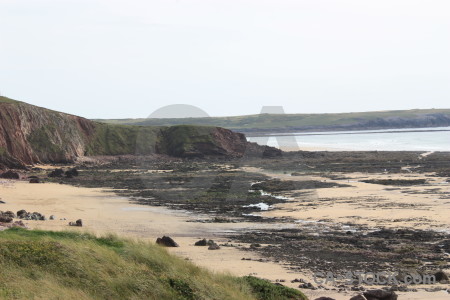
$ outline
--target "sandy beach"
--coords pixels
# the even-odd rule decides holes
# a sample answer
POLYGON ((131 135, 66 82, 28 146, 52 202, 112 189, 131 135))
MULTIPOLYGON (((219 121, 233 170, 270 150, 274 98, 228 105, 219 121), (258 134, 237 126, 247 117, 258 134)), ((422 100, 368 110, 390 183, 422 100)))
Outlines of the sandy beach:
MULTIPOLYGON (((295 279, 311 280, 312 274, 307 271, 301 272, 289 270, 282 262, 269 261, 252 252, 242 250, 250 246, 242 243, 235 247, 223 247, 217 251, 211 251, 203 247, 195 247, 194 242, 202 238, 213 239, 220 244, 234 243, 225 236, 230 233, 247 231, 264 228, 278 228, 286 225, 263 223, 200 223, 191 221, 208 217, 183 210, 172 210, 164 207, 146 206, 131 203, 129 198, 117 196, 112 190, 77 187, 55 183, 33 184, 22 181, 1 180, 0 185, 0 197, 5 203, 0 205, 0 210, 10 210, 15 212, 21 209, 40 212, 48 217, 53 214, 56 220, 36 221, 24 221, 29 228, 52 230, 78 230, 101 234, 113 233, 129 238, 153 241, 163 235, 169 235, 179 243, 180 248, 169 248, 170 252, 179 255, 211 270, 239 275, 254 275, 274 281, 282 281, 286 286, 297 287, 299 283, 290 283, 295 279), (68 227, 68 222, 83 219, 84 228, 68 227)), ((359 182, 365 178, 386 178, 391 176, 383 174, 371 175, 354 173, 350 175, 351 179, 339 180, 352 186, 345 188, 329 188, 314 190, 307 200, 294 197, 284 204, 278 204, 272 209, 260 213, 266 217, 287 217, 299 220, 294 226, 301 228, 305 223, 313 222, 333 224, 363 224, 368 226, 409 227, 447 231, 450 227, 450 200, 438 201, 437 196, 401 192, 406 190, 419 193, 422 188, 410 187, 392 191, 383 186, 359 182), (376 209, 370 199, 375 200, 377 204, 386 203, 385 208, 376 209), (423 205, 425 199, 428 205, 423 205), (306 205, 313 203, 317 206, 306 205)), ((441 291, 432 293, 422 291, 413 293, 399 293, 402 299, 430 299, 447 299, 449 295, 441 291)), ((337 299, 347 299, 355 293, 318 290, 302 290, 312 299, 321 296, 331 296, 337 299)), ((285 180, 306 180, 312 177, 292 176, 288 174, 277 174, 248 167, 246 171, 259 172, 285 180)), ((440 188, 444 193, 450 190, 443 178, 433 178, 431 188, 440 188)), ((331 180, 316 176, 314 180, 331 180)))
MULTIPOLYGON (((6 211, 10 210, 15 212, 21 209, 43 213, 47 218, 51 215, 55 215, 55 220, 37 221, 23 221, 29 229, 58 230, 74 230, 91 232, 99 235, 112 233, 127 238, 154 241, 159 237, 166 235, 173 237, 180 246, 179 248, 168 248, 169 252, 179 255, 213 271, 229 273, 240 276, 255 275, 271 280, 284 279, 293 287, 297 286, 289 283, 291 279, 306 277, 301 274, 289 273, 279 264, 267 261, 258 261, 262 258, 250 252, 241 251, 234 247, 223 247, 215 252, 203 247, 194 246, 195 242, 203 238, 212 239, 220 244, 228 242, 226 238, 221 237, 223 233, 241 230, 248 230, 260 226, 253 223, 198 223, 186 221, 202 217, 185 211, 176 211, 160 207, 154 207, 131 204, 128 198, 116 196, 112 191, 101 189, 76 187, 52 183, 32 184, 22 181, 1 180, 0 185, 0 198, 6 204, 0 204, 0 210, 6 211), (68 222, 82 219, 84 224, 82 228, 68 226, 68 222), (241 260, 245 257, 253 260, 241 260)), ((241 244, 242 248, 250 245, 241 244)))

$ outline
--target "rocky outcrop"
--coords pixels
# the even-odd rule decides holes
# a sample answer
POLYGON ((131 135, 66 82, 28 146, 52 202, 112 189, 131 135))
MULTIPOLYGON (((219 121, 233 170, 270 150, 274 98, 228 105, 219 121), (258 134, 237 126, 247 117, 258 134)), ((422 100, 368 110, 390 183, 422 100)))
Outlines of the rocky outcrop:
MULTIPOLYGON (((13 100, 0 96, 0 169, 8 168, 18 168, 37 163, 63 163, 72 162, 77 158, 83 156, 106 155, 123 155, 130 154, 137 155, 157 153, 180 157, 225 156, 239 157, 244 155, 248 149, 252 149, 260 147, 248 143, 244 135, 219 127, 181 125, 168 127, 156 126, 151 127, 118 125, 101 123, 76 116, 54 111, 13 100)), ((268 157, 280 154, 276 150, 272 149, 256 151, 270 151, 268 157)))
POLYGON ((246 149, 248 143, 244 135, 240 133, 236 133, 226 129, 217 127, 212 127, 185 125, 180 125, 161 129, 161 138, 156 148, 157 152, 179 157, 199 157, 207 155, 215 155, 242 156, 246 149))
POLYGON ((2 162, 7 165, 16 164, 22 165, 43 162, 68 162, 79 156, 84 155, 84 151, 90 137, 94 134, 96 125, 92 121, 79 117, 49 110, 20 102, 1 102, 0 98, 0 155, 4 158, 2 162))

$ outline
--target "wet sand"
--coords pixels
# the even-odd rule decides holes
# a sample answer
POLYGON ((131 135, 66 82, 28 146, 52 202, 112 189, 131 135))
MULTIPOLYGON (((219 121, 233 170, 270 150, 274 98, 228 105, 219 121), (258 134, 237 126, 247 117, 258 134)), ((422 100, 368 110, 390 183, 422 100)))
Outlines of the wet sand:
MULTIPOLYGON (((366 225, 370 227, 403 228, 409 228, 441 231, 450 233, 450 185, 445 177, 429 177, 430 174, 371 174, 357 173, 345 174, 345 179, 333 180, 327 177, 313 176, 292 176, 288 174, 277 174, 254 168, 245 168, 249 171, 258 172, 284 180, 314 180, 332 182, 350 185, 350 187, 340 188, 324 188, 313 190, 304 197, 293 196, 287 203, 275 205, 272 210, 262 212, 261 215, 267 217, 289 217, 301 221, 326 221, 334 223, 350 223, 366 225), (426 179, 428 184, 421 186, 401 186, 397 187, 361 182, 361 180, 386 179, 399 180, 426 179)), ((290 191, 284 195, 292 194, 299 191, 290 191)))

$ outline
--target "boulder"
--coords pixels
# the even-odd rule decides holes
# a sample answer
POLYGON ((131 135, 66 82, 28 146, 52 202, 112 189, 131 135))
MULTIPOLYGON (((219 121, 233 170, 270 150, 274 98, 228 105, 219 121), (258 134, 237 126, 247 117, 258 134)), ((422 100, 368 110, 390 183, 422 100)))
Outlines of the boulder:
POLYGON ((45 216, 40 213, 36 212, 32 212, 34 213, 28 214, 28 216, 24 219, 35 220, 46 220, 45 216))
POLYGON ((336 300, 334 298, 326 297, 320 297, 318 298, 314 299, 316 300, 336 300))
POLYGON ((220 248, 220 246, 218 244, 214 243, 212 244, 208 247, 208 250, 219 250, 220 248))
POLYGON ((349 299, 352 300, 367 300, 367 298, 366 298, 362 295, 357 295, 349 299))
POLYGON ((57 169, 53 170, 50 174, 49 172, 48 177, 62 177, 64 173, 64 170, 62 169, 57 169))
POLYGON ((8 216, 12 218, 14 218, 17 216, 13 213, 15 212, 10 211, 7 211, 2 213, 4 216, 8 216))
POLYGON ((438 272, 434 274, 436 281, 437 282, 445 282, 449 280, 449 279, 448 275, 444 272, 442 271, 438 271, 438 272))
POLYGON ((207 246, 207 240, 205 239, 203 239, 198 241, 193 245, 198 246, 207 246))
POLYGON ((14 172, 10 170, 9 170, 5 172, 0 175, 0 178, 9 179, 19 179, 20 177, 20 175, 16 172, 14 172))
POLYGON ((40 182, 39 178, 31 178, 29 181, 29 183, 40 183, 40 182))
POLYGON ((304 283, 302 284, 301 284, 298 286, 299 288, 308 289, 316 290, 318 288, 314 287, 315 286, 310 283, 304 283))
POLYGON ((69 226, 81 227, 83 226, 82 221, 83 220, 79 219, 74 222, 69 222, 69 226))
POLYGON ((368 300, 397 300, 398 297, 396 293, 392 291, 388 291, 379 289, 377 290, 369 290, 363 293, 363 296, 368 300))
POLYGON ((21 210, 17 211, 17 218, 21 219, 26 218, 24 217, 28 214, 26 210, 21 210))
POLYGON ((55 220, 55 216, 53 215, 52 214, 49 218, 49 220, 55 220))
POLYGON ((65 172, 66 177, 68 178, 72 178, 78 176, 79 174, 78 170, 76 168, 72 168, 65 172))
POLYGON ((167 247, 179 247, 179 245, 171 238, 167 236, 163 236, 162 238, 157 238, 156 243, 159 245, 167 247))
POLYGON ((0 223, 9 223, 13 221, 13 218, 9 217, 10 216, 0 215, 0 223))

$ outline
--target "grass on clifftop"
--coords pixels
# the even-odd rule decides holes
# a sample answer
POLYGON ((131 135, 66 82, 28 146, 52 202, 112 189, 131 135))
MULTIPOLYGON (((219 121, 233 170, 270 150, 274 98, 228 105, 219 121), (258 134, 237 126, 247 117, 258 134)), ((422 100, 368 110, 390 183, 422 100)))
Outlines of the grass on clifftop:
MULTIPOLYGON (((412 120, 427 120, 429 115, 440 115, 441 118, 450 116, 450 109, 414 109, 412 110, 378 111, 366 112, 338 113, 298 114, 267 114, 221 117, 187 118, 169 118, 159 119, 155 118, 141 119, 127 119, 97 120, 105 123, 152 126, 194 125, 213 126, 221 127, 237 131, 247 132, 256 131, 267 131, 278 130, 286 132, 293 128, 302 130, 309 129, 327 128, 338 126, 348 126, 362 124, 382 120, 386 122, 394 122, 386 128, 402 128, 402 126, 394 126, 397 119, 412 120)), ((417 126, 431 127, 428 120, 417 126)), ((374 128, 382 127, 384 123, 378 124, 376 123, 371 125, 374 128)), ((361 129, 365 129, 368 125, 367 124, 361 129)), ((412 126, 403 126, 409 128, 412 126)))
POLYGON ((2 96, 0 96, 0 103, 19 103, 19 101, 15 100, 2 96))
POLYGON ((170 254, 164 249, 154 244, 124 240, 114 236, 96 237, 90 234, 75 232, 52 232, 14 228, 0 232, 0 299, 185 299, 189 300, 194 299, 307 299, 299 291, 275 285, 263 280, 252 277, 239 278, 227 275, 214 274, 189 262, 170 254))

